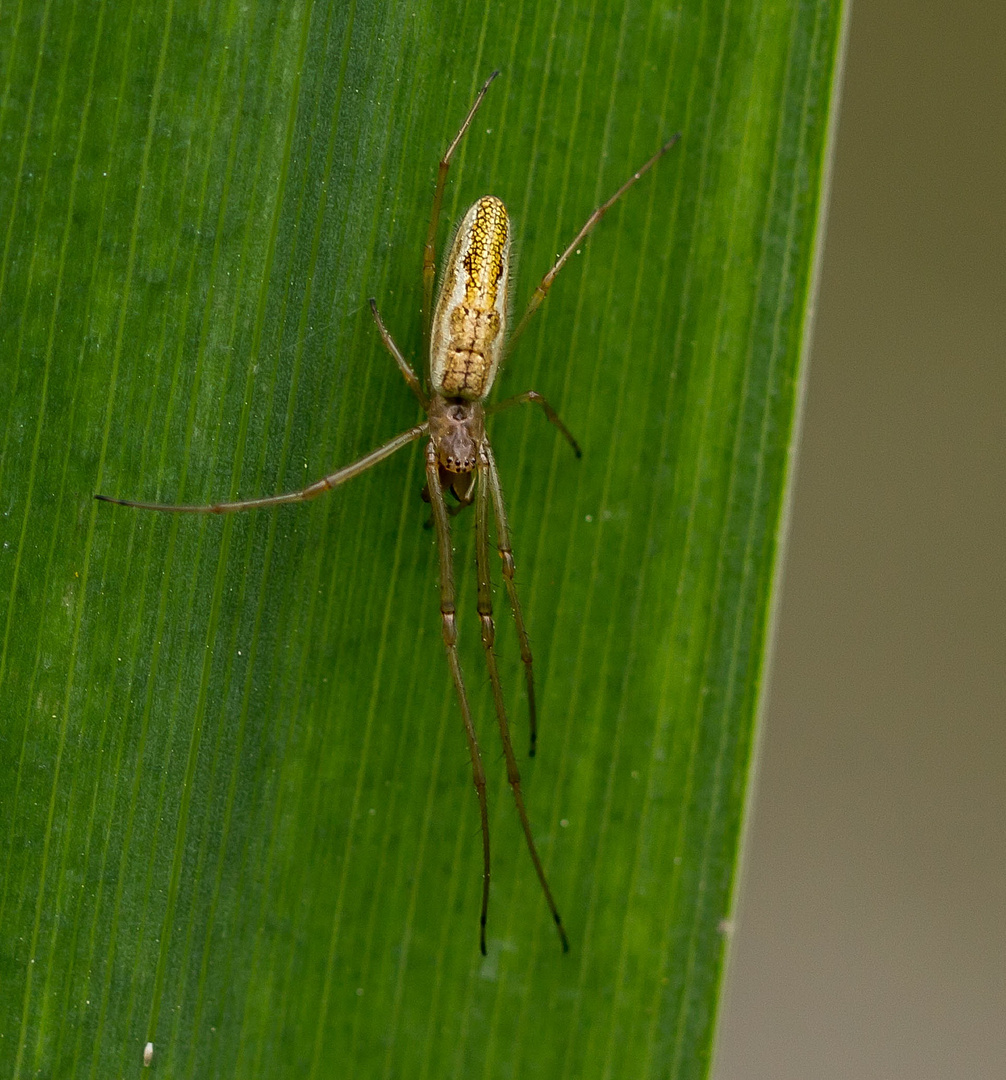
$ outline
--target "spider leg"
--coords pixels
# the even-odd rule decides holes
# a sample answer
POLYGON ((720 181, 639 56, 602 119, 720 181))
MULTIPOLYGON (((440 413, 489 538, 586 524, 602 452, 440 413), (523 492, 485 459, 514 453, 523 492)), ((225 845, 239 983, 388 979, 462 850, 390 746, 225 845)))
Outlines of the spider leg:
MULTIPOLYGON (((479 469, 478 493, 476 503, 476 547, 478 590, 478 611, 482 626, 482 637, 507 768, 507 774, 532 861, 560 937, 563 951, 569 951, 568 940, 535 845, 522 793, 518 767, 512 744, 494 650, 495 629, 492 608, 492 587, 489 560, 488 511, 490 488, 492 484, 494 500, 498 490, 490 478, 493 474, 491 451, 484 442, 479 469)), ((525 663, 530 685, 530 654, 518 608, 515 603, 515 613, 520 630, 522 657, 526 654, 525 663)), ((516 597, 512 590, 512 558, 510 558, 511 576, 506 579, 512 601, 516 597)), ((505 522, 500 521, 499 536, 505 535, 505 522)))
POLYGON ((532 316, 545 298, 555 278, 571 255, 597 224, 607 211, 666 153, 673 147, 680 137, 680 133, 676 133, 607 200, 595 209, 573 240, 560 256, 554 266, 547 272, 534 292, 522 317, 508 341, 506 352, 510 352, 532 316))
POLYGON ((554 409, 542 395, 536 391, 532 390, 486 407, 485 411, 487 415, 501 412, 518 405, 529 403, 536 403, 540 404, 548 421, 558 428, 569 444, 577 458, 583 457, 580 446, 554 409))
POLYGON ((181 513, 220 514, 310 500, 354 478, 428 432, 428 423, 424 422, 400 434, 356 461, 314 482, 301 490, 254 499, 205 505, 178 505, 140 502, 115 498, 97 493, 95 499, 115 504, 139 509, 181 513))
POLYGON ((486 956, 486 931, 490 878, 489 829, 486 790, 486 779, 465 689, 457 649, 457 636, 453 560, 448 513, 441 485, 435 449, 431 441, 427 449, 427 482, 439 553, 442 630, 448 661, 460 704, 472 765, 473 779, 479 803, 483 844, 483 859, 484 865, 480 927, 480 951, 486 956))
POLYGON ((492 73, 481 88, 463 124, 440 162, 429 228, 424 253, 423 275, 424 289, 423 318, 424 338, 429 339, 432 310, 432 299, 436 268, 435 251, 436 237, 446 180, 452 156, 469 126, 484 96, 493 80, 501 73, 497 70, 492 73))
POLYGON ((497 544, 502 563, 504 581, 515 620, 518 636, 521 656, 525 671, 529 710, 530 741, 529 756, 535 756, 537 736, 537 721, 533 674, 533 659, 514 580, 515 566, 511 548, 508 524, 500 481, 491 447, 486 438, 483 442, 486 461, 485 466, 486 477, 493 503, 497 529, 497 544))
POLYGON ((384 325, 378 310, 375 298, 371 297, 369 301, 373 317, 376 323, 383 342, 385 346, 395 360, 407 384, 418 399, 424 410, 428 409, 429 401, 414 370, 404 357, 384 325))
MULTIPOLYGON (((445 498, 447 515, 451 518, 455 517, 467 507, 473 503, 475 498, 475 483, 473 482, 465 493, 459 495, 456 488, 452 489, 453 493, 458 501, 454 503, 447 503, 445 498)), ((428 488, 424 485, 420 496, 424 502, 429 503, 430 499, 428 488)), ((433 528, 433 517, 432 512, 423 525, 424 531, 433 528)))
MULTIPOLYGON (((472 499, 458 504, 446 504, 446 510, 449 517, 454 518, 468 506, 471 505, 472 499)), ((434 520, 432 513, 423 523, 423 529, 427 531, 433 528, 434 520)))

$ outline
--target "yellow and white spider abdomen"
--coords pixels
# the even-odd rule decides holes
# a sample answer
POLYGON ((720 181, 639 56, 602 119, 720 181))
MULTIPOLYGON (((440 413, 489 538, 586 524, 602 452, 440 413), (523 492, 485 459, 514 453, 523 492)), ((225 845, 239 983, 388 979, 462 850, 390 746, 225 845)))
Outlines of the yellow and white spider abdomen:
POLYGON ((443 396, 475 400, 484 398, 490 391, 502 356, 505 334, 510 244, 509 219, 505 205, 495 196, 483 196, 469 209, 459 226, 446 261, 440 290, 433 312, 431 335, 430 372, 432 389, 443 396))

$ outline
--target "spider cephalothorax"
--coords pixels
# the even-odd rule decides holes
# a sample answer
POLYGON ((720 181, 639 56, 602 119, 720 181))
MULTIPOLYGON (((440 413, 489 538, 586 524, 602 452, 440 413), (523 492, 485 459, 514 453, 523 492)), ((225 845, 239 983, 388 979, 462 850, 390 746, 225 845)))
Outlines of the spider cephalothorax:
POLYGON ((436 451, 438 462, 448 474, 468 474, 477 468, 478 452, 485 436, 484 409, 481 402, 445 398, 435 394, 429 403, 428 416, 430 436, 436 451))
MULTIPOLYGON (((430 441, 430 451, 438 466, 440 484, 445 491, 451 491, 459 503, 451 512, 455 512, 471 502, 485 434, 485 411, 481 401, 469 401, 459 398, 449 399, 436 394, 429 400, 427 407, 430 441)), ((429 484, 425 484, 422 493, 423 501, 430 502, 429 484)))

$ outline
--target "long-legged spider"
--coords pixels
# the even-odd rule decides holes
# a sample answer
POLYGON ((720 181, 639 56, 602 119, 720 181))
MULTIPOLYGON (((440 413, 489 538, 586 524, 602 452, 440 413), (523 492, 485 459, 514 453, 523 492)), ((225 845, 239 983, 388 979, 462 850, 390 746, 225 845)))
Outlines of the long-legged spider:
POLYGON ((565 951, 569 942, 534 842, 524 801, 495 657, 489 543, 489 506, 493 512, 505 586, 514 616, 526 681, 530 721, 530 755, 535 753, 537 725, 531 650, 514 580, 515 568, 501 484, 484 423, 486 416, 520 404, 537 403, 580 457, 580 446, 544 397, 532 390, 487 407, 484 403, 502 362, 545 297, 562 266, 612 205, 676 143, 675 134, 605 202, 597 207, 537 287, 512 335, 506 336, 510 241, 509 217, 504 204, 495 196, 480 197, 464 215, 450 248, 436 304, 431 308, 435 275, 435 243, 448 169, 453 155, 498 71, 487 78, 461 127, 440 163, 423 262, 423 327, 429 346, 428 386, 421 382, 385 327, 373 297, 369 302, 381 338, 428 418, 354 462, 297 491, 259 498, 208 505, 151 504, 96 495, 97 499, 139 509, 185 513, 226 513, 309 500, 354 478, 426 434, 431 437, 426 449, 426 482, 422 494, 431 506, 439 554, 440 606, 444 644, 463 719, 480 811, 484 866, 480 922, 480 949, 485 954, 490 875, 490 848, 485 775, 458 657, 453 564, 449 518, 474 501, 476 518, 477 607, 482 626, 482 638, 509 781, 533 865, 565 951), (448 508, 444 490, 451 492, 457 502, 448 508))

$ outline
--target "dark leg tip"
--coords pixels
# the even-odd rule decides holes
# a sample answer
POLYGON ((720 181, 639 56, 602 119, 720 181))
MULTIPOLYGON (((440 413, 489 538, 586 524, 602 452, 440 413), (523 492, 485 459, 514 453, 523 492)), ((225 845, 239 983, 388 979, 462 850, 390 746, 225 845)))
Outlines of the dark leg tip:
POLYGON ((563 953, 569 953, 570 948, 567 936, 557 913, 555 913, 554 918, 560 937, 562 949, 563 953))

